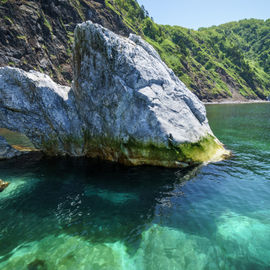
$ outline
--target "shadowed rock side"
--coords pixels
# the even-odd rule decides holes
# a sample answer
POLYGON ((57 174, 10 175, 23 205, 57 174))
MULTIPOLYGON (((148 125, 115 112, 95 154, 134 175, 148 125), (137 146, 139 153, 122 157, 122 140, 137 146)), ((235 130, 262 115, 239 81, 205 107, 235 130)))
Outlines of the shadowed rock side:
POLYGON ((33 143, 35 147, 50 155, 85 156, 104 159, 129 165, 140 165, 144 164, 171 167, 180 167, 212 160, 218 160, 228 153, 214 136, 209 128, 204 105, 186 87, 162 61, 155 50, 138 36, 132 35, 128 38, 122 37, 96 24, 89 21, 77 26, 75 32, 74 57, 74 80, 72 88, 57 85, 46 75, 36 72, 27 72, 17 69, 5 67, 0 69, 0 126, 12 130, 25 134, 33 143))

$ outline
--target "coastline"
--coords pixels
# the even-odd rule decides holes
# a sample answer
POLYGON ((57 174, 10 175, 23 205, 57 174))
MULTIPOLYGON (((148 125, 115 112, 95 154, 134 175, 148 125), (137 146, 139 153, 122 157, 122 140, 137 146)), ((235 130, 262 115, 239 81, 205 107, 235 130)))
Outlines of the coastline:
POLYGON ((207 102, 203 102, 204 105, 214 105, 221 104, 221 105, 228 104, 226 105, 235 104, 247 104, 264 103, 270 103, 270 101, 264 100, 221 100, 219 101, 207 102))

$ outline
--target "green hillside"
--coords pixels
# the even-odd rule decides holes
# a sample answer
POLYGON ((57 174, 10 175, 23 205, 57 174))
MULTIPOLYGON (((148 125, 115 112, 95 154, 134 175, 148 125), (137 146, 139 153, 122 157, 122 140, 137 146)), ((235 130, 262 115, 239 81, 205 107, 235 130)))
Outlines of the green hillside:
POLYGON ((201 28, 197 31, 178 26, 160 25, 156 24, 149 16, 148 12, 134 0, 106 0, 106 5, 120 15, 124 23, 134 32, 140 35, 157 49, 160 54, 162 59, 171 67, 179 78, 202 100, 209 100, 225 98, 241 99, 243 97, 251 99, 257 98, 266 99, 270 94, 270 19, 264 20, 248 19, 208 28, 201 28))

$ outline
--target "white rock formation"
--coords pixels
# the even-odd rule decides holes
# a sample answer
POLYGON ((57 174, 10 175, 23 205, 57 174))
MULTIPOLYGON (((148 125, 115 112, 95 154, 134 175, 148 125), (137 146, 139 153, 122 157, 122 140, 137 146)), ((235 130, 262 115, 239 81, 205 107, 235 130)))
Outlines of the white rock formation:
MULTIPOLYGON (((19 132, 26 135, 30 139, 37 149, 41 149, 45 151, 52 151, 52 154, 64 154, 69 151, 63 147, 65 138, 72 133, 73 136, 78 136, 77 127, 80 126, 74 101, 69 87, 62 86, 55 83, 46 75, 35 71, 27 72, 16 68, 6 67, 0 67, 0 127, 19 132)), ((71 152, 70 154, 75 154, 71 152)))
POLYGON ((213 135, 208 124, 204 105, 186 87, 162 61, 155 50, 138 36, 131 35, 128 39, 117 35, 101 26, 89 21, 77 26, 75 31, 74 58, 74 80, 72 89, 55 84, 48 76, 33 71, 28 73, 18 69, 5 67, 0 69, 0 127, 20 132, 28 136, 36 147, 51 155, 89 156, 134 165, 146 164, 172 167, 185 166, 191 163, 207 161, 216 156, 220 156, 226 153, 222 145, 213 135))
POLYGON ((160 58, 158 54, 151 46, 136 35, 132 35, 128 38, 121 37, 97 24, 88 21, 77 26, 75 30, 74 59, 74 80, 73 87, 76 100, 79 108, 85 108, 79 110, 80 116, 89 128, 90 138, 99 138, 98 143, 100 147, 95 151, 91 150, 88 155, 105 157, 106 159, 127 161, 132 164, 151 164, 169 166, 176 166, 181 165, 176 161, 185 160, 202 161, 211 159, 216 152, 224 149, 214 138, 207 121, 205 107, 194 94, 190 92, 187 88, 166 65, 160 58), (193 146, 185 148, 185 143, 199 143, 195 148, 193 146), (116 147, 111 146, 112 140, 116 143, 116 147), (99 153, 100 149, 105 149, 103 154, 99 153))
POLYGON ((77 26, 75 33, 75 52, 74 56, 75 66, 74 89, 77 100, 84 106, 88 104, 85 110, 80 110, 81 115, 89 124, 94 126, 95 132, 103 136, 113 136, 126 141, 132 137, 146 143, 151 142, 167 144, 170 133, 176 143, 195 142, 212 133, 209 127, 204 106, 195 95, 190 92, 186 87, 162 61, 157 53, 151 46, 136 35, 130 35, 129 39, 121 37, 99 25, 87 22, 77 26))

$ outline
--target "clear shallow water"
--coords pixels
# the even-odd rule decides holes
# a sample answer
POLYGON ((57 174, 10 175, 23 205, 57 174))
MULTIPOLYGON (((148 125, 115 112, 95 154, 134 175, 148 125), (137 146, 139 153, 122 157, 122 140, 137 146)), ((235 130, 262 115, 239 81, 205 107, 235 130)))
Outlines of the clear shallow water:
POLYGON ((0 269, 31 269, 49 269, 130 270, 155 270, 246 269, 254 270, 270 269, 270 104, 249 104, 247 105, 211 105, 207 107, 209 120, 213 131, 234 155, 232 159, 183 172, 158 168, 123 168, 115 166, 93 164, 85 160, 44 160, 40 162, 0 162, 0 178, 11 182, 10 186, 0 194, 0 269))

